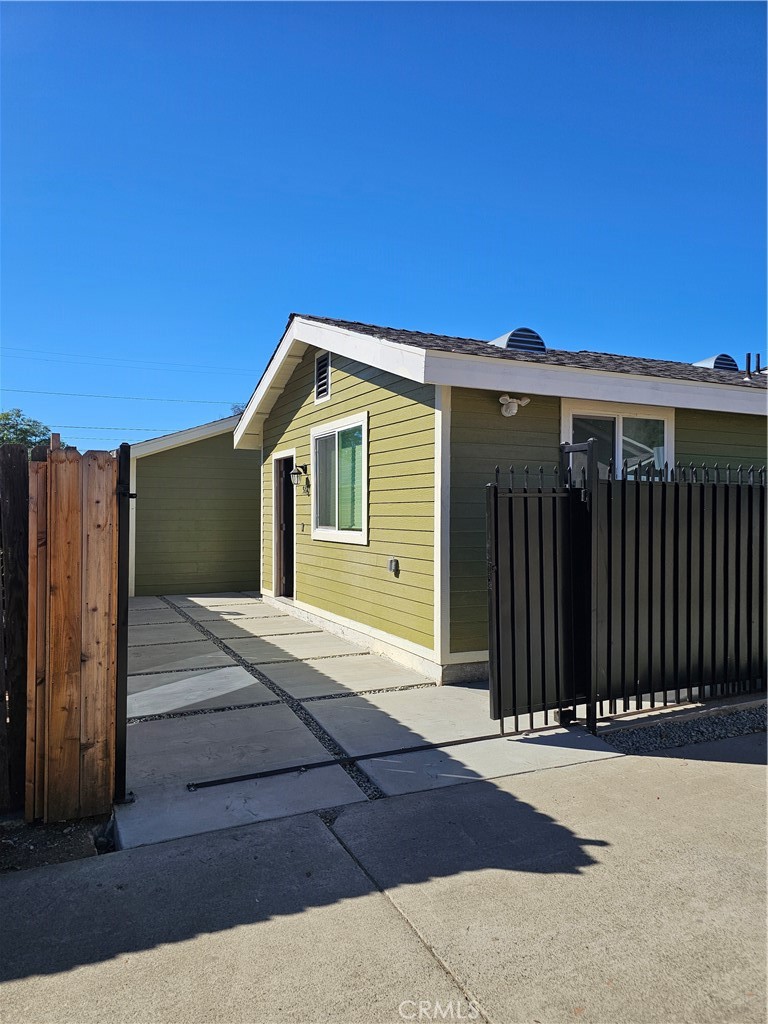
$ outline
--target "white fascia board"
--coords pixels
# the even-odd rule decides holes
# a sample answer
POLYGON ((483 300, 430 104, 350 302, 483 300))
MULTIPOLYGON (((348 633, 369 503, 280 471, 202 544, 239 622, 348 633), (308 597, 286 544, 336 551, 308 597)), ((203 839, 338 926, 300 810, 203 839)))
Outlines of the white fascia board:
POLYGON ((425 351, 419 348, 397 344, 368 336, 344 328, 315 322, 296 317, 290 324, 246 408, 234 433, 234 448, 261 447, 263 423, 283 390, 291 374, 309 346, 351 359, 420 383, 424 382, 425 351))
POLYGON ((526 362, 451 353, 427 351, 424 380, 428 383, 503 392, 512 391, 521 394, 547 395, 557 397, 747 414, 766 415, 768 397, 763 389, 673 379, 526 362))
POLYGON ((204 439, 232 432, 239 419, 239 415, 234 415, 225 419, 202 425, 197 426, 137 443, 131 446, 131 458, 139 458, 175 448, 204 439))

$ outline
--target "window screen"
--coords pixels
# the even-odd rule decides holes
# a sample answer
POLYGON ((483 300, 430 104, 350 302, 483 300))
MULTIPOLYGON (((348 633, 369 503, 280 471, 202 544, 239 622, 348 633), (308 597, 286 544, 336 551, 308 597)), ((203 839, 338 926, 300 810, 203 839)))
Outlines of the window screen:
POLYGON ((318 527, 336 528, 336 434, 317 437, 315 443, 316 483, 316 522, 318 527))

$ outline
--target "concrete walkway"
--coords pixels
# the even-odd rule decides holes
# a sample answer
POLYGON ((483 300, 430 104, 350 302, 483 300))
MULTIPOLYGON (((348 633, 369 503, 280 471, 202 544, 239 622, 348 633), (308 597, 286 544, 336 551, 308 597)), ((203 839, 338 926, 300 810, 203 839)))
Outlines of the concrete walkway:
POLYGON ((4 924, 0 932, 0 1019, 17 1024, 87 1024, 108 1020, 120 1024, 394 1024, 419 1019, 549 1024, 762 1024, 765 1019, 765 736, 753 735, 653 756, 627 756, 353 804, 329 814, 312 813, 0 877, 4 924))
POLYGON ((420 752, 397 753, 427 743, 436 744, 492 734, 497 730, 489 715, 487 687, 434 686, 424 677, 309 624, 250 595, 229 595, 132 598, 129 630, 128 783, 136 802, 117 808, 118 840, 126 848, 308 811, 343 806, 380 797, 490 779, 619 755, 601 741, 582 732, 553 729, 537 736, 497 738, 420 752), (303 765, 350 755, 384 753, 388 756, 369 758, 354 765, 313 768, 190 791, 187 785, 303 765))

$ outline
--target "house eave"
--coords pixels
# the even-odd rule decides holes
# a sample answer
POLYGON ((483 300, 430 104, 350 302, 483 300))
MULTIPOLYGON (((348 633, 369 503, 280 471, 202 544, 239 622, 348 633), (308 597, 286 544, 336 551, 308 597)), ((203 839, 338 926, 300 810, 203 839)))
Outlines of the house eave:
POLYGON ((239 414, 224 419, 174 432, 169 434, 139 442, 131 446, 131 458, 140 458, 183 446, 187 444, 228 433, 232 433, 239 419, 239 414))
POLYGON ((519 393, 596 401, 627 402, 636 405, 660 406, 744 414, 766 415, 768 397, 765 389, 618 372, 518 361, 486 360, 473 355, 426 351, 425 381, 429 383, 497 391, 515 391, 519 393))
POLYGON ((308 347, 329 351, 419 383, 453 386, 493 391, 507 391, 594 401, 630 402, 635 405, 661 406, 732 413, 766 415, 766 391, 762 388, 713 383, 690 380, 515 360, 492 359, 472 354, 438 351, 385 340, 335 325, 312 321, 295 315, 291 320, 234 432, 235 448, 261 448, 263 436, 263 424, 308 347))
POLYGON ((337 326, 317 323, 297 316, 291 320, 240 420, 234 434, 235 448, 261 447, 263 423, 282 392, 295 368, 303 357, 309 346, 364 363, 408 379, 423 382, 425 355, 424 350, 369 337, 337 326))

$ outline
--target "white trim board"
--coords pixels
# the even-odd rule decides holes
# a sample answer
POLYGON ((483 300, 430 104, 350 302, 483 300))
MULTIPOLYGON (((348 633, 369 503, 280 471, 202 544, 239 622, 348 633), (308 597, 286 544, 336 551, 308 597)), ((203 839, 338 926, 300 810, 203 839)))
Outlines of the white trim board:
POLYGON ((227 433, 232 433, 240 418, 238 414, 224 419, 196 426, 131 445, 131 458, 139 458, 169 450, 212 437, 227 433))
POLYGON ((260 448, 264 421, 309 346, 350 358, 420 383, 465 387, 501 392, 510 391, 584 400, 617 401, 630 404, 766 415, 766 391, 762 388, 598 370, 423 349, 413 345, 395 343, 343 328, 295 317, 285 332, 234 431, 235 448, 260 448))
MULTIPOLYGON (((135 567, 136 545, 136 498, 129 498, 129 597, 135 596, 135 567)), ((131 454, 129 476, 129 494, 136 494, 137 470, 136 458, 131 454)))
POLYGON ((435 405, 434 538, 433 572, 434 578, 433 598, 434 606, 434 645, 436 657, 444 665, 450 649, 450 443, 451 421, 451 387, 437 386, 435 390, 435 405))
MULTIPOLYGON (((292 458, 294 466, 296 465, 296 448, 274 451, 270 457, 272 478, 272 594, 278 589, 278 582, 276 577, 277 561, 277 540, 278 532, 276 528, 277 520, 277 476, 274 463, 283 459, 292 458)), ((294 550, 293 567, 293 598, 297 597, 297 553, 296 506, 294 497, 294 522, 293 545, 294 550)), ((268 593, 262 586, 262 594, 268 593)))

